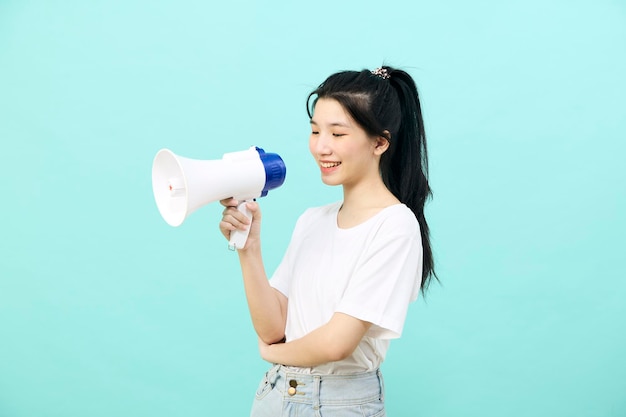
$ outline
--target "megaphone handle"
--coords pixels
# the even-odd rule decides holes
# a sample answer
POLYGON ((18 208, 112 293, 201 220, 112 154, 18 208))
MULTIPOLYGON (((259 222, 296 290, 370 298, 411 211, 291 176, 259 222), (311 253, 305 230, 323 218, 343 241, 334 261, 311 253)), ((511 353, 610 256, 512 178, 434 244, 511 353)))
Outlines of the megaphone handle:
MULTIPOLYGON (((232 250, 240 249, 244 247, 248 237, 249 233, 249 227, 245 230, 235 230, 230 233, 229 249, 232 250)), ((237 208, 240 212, 244 214, 250 220, 252 219, 252 215, 246 206, 247 200, 240 203, 237 208)))

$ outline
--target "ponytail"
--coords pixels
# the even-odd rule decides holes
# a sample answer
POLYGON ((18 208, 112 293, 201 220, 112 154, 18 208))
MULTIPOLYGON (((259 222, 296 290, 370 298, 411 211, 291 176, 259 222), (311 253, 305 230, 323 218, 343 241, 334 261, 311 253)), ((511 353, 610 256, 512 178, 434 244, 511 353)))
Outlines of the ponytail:
POLYGON ((384 67, 390 75, 389 81, 397 94, 400 105, 401 122, 396 134, 391 137, 390 144, 391 152, 386 152, 381 156, 380 169, 383 180, 388 189, 402 202, 413 211, 419 223, 423 250, 422 292, 427 289, 432 276, 436 278, 434 270, 434 263, 430 241, 430 231, 424 214, 425 202, 433 195, 428 182, 428 159, 426 138, 418 92, 414 81, 406 72, 384 67))

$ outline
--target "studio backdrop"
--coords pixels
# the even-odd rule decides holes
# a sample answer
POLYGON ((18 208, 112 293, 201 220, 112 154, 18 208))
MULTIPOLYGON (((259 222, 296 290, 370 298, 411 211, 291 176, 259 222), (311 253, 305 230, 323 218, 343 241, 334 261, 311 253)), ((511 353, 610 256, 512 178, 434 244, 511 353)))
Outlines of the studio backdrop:
POLYGON ((411 306, 402 338, 392 342, 384 368, 388 414, 393 417, 622 417, 626 415, 626 269, 624 265, 626 194, 626 104, 626 4, 622 1, 329 1, 150 1, 0 0, 0 417, 246 416, 266 364, 261 358, 248 314, 237 257, 218 230, 221 208, 216 202, 196 210, 178 227, 168 226, 158 211, 152 191, 151 167, 158 149, 167 148, 184 157, 212 160, 256 145, 282 156, 287 170, 284 184, 262 199, 264 255, 269 274, 276 268, 287 246, 297 217, 307 208, 340 200, 341 189, 324 186, 308 149, 309 122, 305 106, 306 96, 331 73, 345 69, 372 69, 384 64, 403 68, 415 78, 421 95, 428 142, 433 198, 427 209, 439 282, 411 306))

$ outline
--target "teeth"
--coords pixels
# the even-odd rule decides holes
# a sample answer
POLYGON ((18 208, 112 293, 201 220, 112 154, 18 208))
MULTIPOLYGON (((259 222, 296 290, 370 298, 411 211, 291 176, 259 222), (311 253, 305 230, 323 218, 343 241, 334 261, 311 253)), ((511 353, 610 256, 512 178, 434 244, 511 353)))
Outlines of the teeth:
POLYGON ((341 164, 339 163, 341 162, 320 162, 320 165, 324 168, 330 168, 335 167, 341 164))

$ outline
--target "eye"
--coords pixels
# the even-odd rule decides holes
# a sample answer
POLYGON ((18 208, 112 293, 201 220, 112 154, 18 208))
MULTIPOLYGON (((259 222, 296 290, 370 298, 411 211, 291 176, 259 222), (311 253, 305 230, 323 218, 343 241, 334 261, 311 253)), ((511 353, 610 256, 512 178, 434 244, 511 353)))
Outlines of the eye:
POLYGON ((336 137, 341 137, 345 136, 345 134, 339 133, 333 133, 333 136, 336 137))
POLYGON ((311 133, 311 135, 318 135, 319 133, 319 131, 313 130, 311 133))

